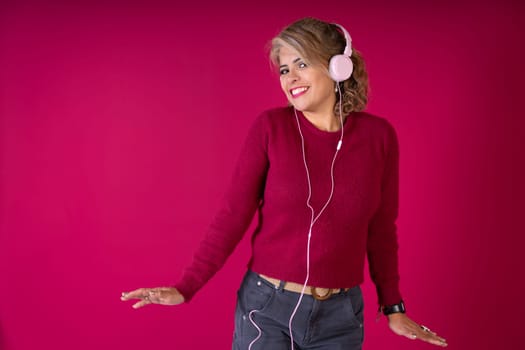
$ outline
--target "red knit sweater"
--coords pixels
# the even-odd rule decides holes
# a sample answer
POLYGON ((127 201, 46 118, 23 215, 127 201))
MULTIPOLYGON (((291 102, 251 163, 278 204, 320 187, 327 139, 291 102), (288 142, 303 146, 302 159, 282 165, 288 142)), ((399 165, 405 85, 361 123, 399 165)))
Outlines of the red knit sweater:
MULTIPOLYGON (((174 285, 188 301, 222 266, 244 234, 254 215, 258 211, 258 224, 252 235, 252 255, 247 267, 256 272, 283 280, 304 284, 306 273, 307 239, 311 213, 307 206, 308 184, 302 156, 300 136, 292 107, 268 110, 257 118, 250 130, 235 168, 231 184, 225 195, 222 206, 181 279, 174 285)), ((395 130, 386 119, 361 112, 355 112, 346 117, 342 147, 337 157, 334 170, 335 188, 331 202, 313 226, 310 253, 310 276, 308 284, 319 287, 343 288, 356 286, 363 282, 365 256, 368 257, 371 277, 376 286, 380 304, 395 304, 401 300, 398 271, 396 221, 398 210, 399 147, 395 130)), ((328 198, 331 186, 330 168, 340 133, 320 131, 298 111, 299 119, 305 140, 306 159, 310 172, 312 191, 311 203, 317 214, 328 198)))

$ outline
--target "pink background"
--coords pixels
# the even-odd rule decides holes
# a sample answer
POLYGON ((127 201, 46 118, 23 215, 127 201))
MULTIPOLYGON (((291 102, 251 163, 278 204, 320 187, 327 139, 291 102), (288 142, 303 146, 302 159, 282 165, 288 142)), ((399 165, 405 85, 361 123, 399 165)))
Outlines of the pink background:
MULTIPOLYGON (((122 291, 144 286, 168 285, 179 277, 218 207, 249 125, 262 110, 285 104, 276 76, 269 67, 264 46, 284 25, 309 14, 345 25, 368 63, 372 92, 368 111, 388 118, 398 130, 401 150, 401 194, 399 226, 401 285, 410 316, 445 336, 453 349, 500 349, 520 347, 524 308, 523 253, 524 178, 523 49, 525 6, 509 1, 477 2, 404 2, 322 3, 262 1, 260 5, 192 2, 184 5, 137 1, 92 5, 0 5, 0 350, 52 349, 229 349, 231 343, 235 295, 249 255, 248 235, 224 267, 190 304, 177 307, 150 307, 136 311, 118 299, 122 291)), ((369 279, 363 286, 366 303, 365 349, 426 349, 429 345, 398 337, 389 331, 384 318, 375 324, 376 294, 369 279)))

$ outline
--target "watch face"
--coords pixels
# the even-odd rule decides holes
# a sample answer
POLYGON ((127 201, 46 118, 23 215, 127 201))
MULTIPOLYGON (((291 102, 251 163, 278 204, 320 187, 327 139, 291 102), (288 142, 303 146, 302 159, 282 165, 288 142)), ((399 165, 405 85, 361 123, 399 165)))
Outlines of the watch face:
POLYGON ((405 310, 405 306, 403 302, 402 302, 398 305, 400 305, 400 312, 405 313, 406 309, 405 310))
POLYGON ((400 302, 400 303, 384 307, 383 309, 383 313, 386 315, 392 314, 395 313, 405 313, 406 310, 403 301, 400 302))

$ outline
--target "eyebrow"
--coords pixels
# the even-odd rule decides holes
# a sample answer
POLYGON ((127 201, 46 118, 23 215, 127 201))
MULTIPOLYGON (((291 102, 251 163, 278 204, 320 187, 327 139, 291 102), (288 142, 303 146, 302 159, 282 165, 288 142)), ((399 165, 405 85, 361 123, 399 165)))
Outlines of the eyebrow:
MULTIPOLYGON (((295 63, 301 60, 301 58, 299 57, 295 59, 295 61, 294 59, 292 63, 295 63)), ((288 66, 286 65, 280 65, 280 68, 288 66)))

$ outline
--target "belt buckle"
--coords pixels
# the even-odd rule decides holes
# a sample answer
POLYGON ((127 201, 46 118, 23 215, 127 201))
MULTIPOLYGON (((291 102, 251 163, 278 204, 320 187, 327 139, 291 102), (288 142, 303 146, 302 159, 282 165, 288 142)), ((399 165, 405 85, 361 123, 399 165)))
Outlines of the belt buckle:
POLYGON ((325 295, 319 295, 317 292, 317 287, 313 287, 313 286, 309 289, 311 289, 311 293, 313 297, 317 300, 322 301, 329 299, 333 293, 333 289, 331 288, 330 287, 325 295))

